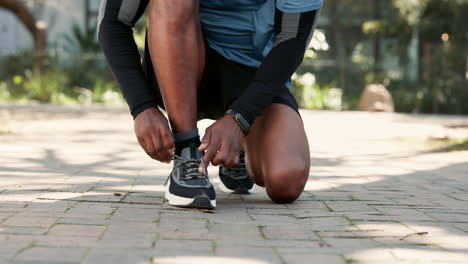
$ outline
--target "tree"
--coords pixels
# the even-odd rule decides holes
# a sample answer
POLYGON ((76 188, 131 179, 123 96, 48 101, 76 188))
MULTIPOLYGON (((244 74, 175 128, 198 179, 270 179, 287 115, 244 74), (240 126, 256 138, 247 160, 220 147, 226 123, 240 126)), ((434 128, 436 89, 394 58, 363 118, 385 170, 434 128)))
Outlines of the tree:
POLYGON ((466 103, 468 99, 467 89, 468 85, 467 77, 468 68, 466 63, 468 58, 468 35, 466 29, 466 18, 468 14, 468 0, 393 0, 394 6, 399 10, 401 17, 413 31, 413 39, 417 39, 415 47, 418 61, 416 65, 419 77, 418 84, 413 86, 420 102, 417 111, 435 113, 443 113, 464 114, 468 113, 468 107, 466 103))
POLYGON ((24 25, 33 37, 36 56, 36 66, 42 67, 44 63, 45 54, 47 42, 47 26, 44 22, 36 20, 33 15, 22 1, 16 0, 0 0, 0 8, 4 8, 12 12, 24 25))

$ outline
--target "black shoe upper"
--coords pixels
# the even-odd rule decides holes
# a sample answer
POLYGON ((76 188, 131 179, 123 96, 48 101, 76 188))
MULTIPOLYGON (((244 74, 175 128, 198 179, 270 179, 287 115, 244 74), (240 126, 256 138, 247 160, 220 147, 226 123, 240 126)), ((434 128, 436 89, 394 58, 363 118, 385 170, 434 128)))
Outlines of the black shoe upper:
POLYGON ((215 192, 213 186, 209 180, 207 172, 203 173, 199 173, 198 169, 202 159, 203 153, 199 151, 195 145, 183 149, 180 156, 175 156, 173 169, 168 180, 170 181, 169 192, 174 195, 187 198, 193 198, 197 196, 205 196, 213 200, 215 199, 215 192))
POLYGON ((224 166, 220 166, 219 173, 219 177, 223 184, 229 189, 234 191, 240 189, 250 190, 254 184, 247 172, 245 161, 245 153, 241 150, 240 157, 240 161, 238 165, 234 167, 230 168, 224 166))

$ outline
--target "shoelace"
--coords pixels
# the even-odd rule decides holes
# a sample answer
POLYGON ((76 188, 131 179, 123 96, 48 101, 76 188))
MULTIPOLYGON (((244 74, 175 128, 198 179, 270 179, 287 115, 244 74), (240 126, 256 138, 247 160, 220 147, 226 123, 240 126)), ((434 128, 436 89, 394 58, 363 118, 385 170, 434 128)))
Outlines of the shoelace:
POLYGON ((183 165, 187 166, 186 167, 186 173, 184 179, 187 180, 202 178, 207 178, 207 169, 203 159, 186 159, 177 155, 173 154, 172 153, 173 158, 171 159, 182 161, 177 165, 173 168, 175 169, 183 165), (202 164, 204 171, 202 175, 198 170, 200 162, 202 164))

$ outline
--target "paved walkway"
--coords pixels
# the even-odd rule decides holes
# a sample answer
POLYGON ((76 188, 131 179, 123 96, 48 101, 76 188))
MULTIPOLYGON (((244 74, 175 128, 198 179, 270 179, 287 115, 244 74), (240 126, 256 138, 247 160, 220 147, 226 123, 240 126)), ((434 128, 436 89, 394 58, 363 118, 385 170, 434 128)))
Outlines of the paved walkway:
MULTIPOLYGON (((139 148, 132 133, 132 122, 125 109, 111 110, 92 108, 86 110, 55 107, 2 107, 0 111, 9 113, 11 133, 0 135, 0 263, 240 263, 328 263, 468 263, 468 152, 432 152, 420 143, 423 137, 467 134, 465 129, 446 129, 446 125, 468 124, 468 118, 426 117, 385 114, 316 112, 303 111, 303 116, 311 143, 312 163, 310 178, 305 191, 296 204, 278 205, 269 202, 263 189, 258 188, 252 195, 227 195, 218 191, 218 208, 215 213, 176 209, 169 206, 163 201, 163 184, 171 166, 151 161, 139 148), (174 260, 173 256, 188 256, 174 260)), ((211 168, 210 175, 217 183, 216 168, 211 168)))

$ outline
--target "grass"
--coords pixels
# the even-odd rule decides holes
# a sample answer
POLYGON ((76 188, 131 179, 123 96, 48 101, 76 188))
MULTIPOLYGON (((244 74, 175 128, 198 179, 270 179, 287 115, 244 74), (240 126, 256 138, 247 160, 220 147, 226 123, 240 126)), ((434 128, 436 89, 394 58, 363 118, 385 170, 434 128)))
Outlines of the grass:
POLYGON ((464 151, 468 151, 468 138, 457 139, 449 138, 443 138, 439 139, 432 138, 428 139, 427 139, 425 143, 432 149, 436 152, 445 152, 464 151))
POLYGON ((412 137, 410 138, 400 138, 395 141, 395 143, 404 144, 402 145, 410 146, 416 150, 427 152, 449 152, 468 151, 468 137, 460 138, 453 138, 449 137, 437 138, 433 137, 425 138, 418 138, 412 137))

